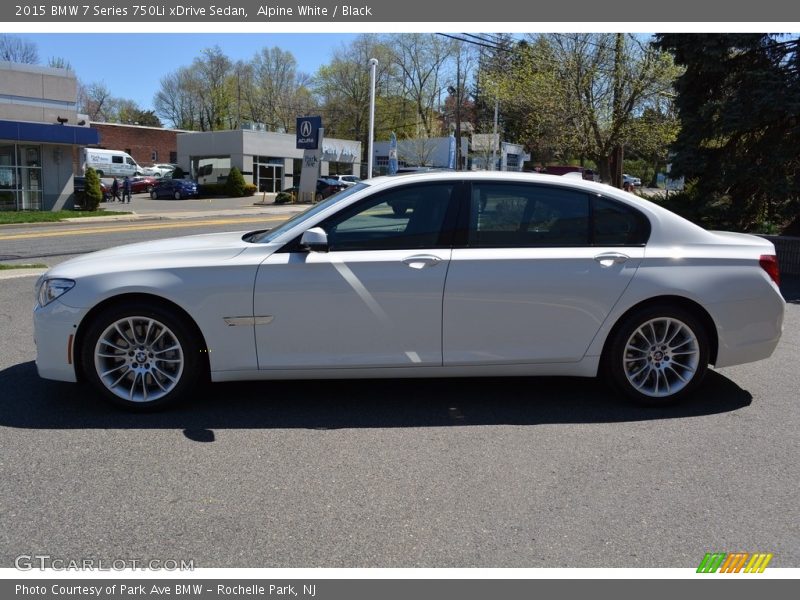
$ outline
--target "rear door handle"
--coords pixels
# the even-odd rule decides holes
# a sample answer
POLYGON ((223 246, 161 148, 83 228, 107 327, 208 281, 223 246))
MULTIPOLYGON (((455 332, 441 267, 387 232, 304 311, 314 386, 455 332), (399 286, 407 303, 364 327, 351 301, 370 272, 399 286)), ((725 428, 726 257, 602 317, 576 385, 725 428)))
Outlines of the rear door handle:
POLYGON ((402 259, 403 263, 411 268, 420 269, 430 266, 434 266, 440 263, 442 259, 434 255, 429 255, 418 255, 412 256, 402 259))
POLYGON ((615 252, 609 252, 600 254, 594 257, 594 260, 598 262, 603 267, 609 267, 615 264, 621 264, 626 262, 630 257, 624 254, 615 252))

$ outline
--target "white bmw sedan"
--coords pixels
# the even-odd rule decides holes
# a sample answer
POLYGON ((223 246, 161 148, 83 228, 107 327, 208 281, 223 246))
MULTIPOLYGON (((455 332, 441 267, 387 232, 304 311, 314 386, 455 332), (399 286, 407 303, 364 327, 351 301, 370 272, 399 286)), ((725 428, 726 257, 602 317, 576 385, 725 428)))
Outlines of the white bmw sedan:
POLYGON ((445 377, 562 375, 592 377, 602 372, 621 393, 643 403, 662 404, 690 395, 701 382, 709 364, 721 367, 769 358, 781 335, 784 308, 774 247, 768 240, 746 234, 709 232, 660 207, 625 192, 592 182, 547 175, 444 172, 367 180, 345 190, 270 231, 202 235, 130 245, 75 258, 50 269, 38 282, 34 315, 38 373, 44 378, 89 384, 107 399, 129 408, 152 408, 186 397, 198 383, 256 379, 445 377), (391 206, 399 203, 408 208, 399 215, 391 206))

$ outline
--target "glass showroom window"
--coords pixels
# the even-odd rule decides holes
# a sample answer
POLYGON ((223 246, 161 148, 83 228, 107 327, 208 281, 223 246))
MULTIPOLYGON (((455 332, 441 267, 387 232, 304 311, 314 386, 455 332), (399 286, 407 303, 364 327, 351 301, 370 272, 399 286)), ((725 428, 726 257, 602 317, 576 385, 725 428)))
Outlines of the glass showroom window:
POLYGON ((42 205, 42 186, 41 147, 37 145, 28 145, 0 144, 0 210, 40 210, 42 205))

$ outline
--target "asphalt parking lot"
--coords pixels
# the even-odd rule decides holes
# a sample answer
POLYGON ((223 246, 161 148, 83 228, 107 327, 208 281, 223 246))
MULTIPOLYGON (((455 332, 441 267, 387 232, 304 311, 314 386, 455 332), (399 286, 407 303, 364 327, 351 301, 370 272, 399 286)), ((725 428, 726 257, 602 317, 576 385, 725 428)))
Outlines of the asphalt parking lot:
POLYGON ((108 407, 81 386, 40 380, 35 371, 30 315, 33 278, 5 279, 0 286, 0 319, 3 329, 0 367, 0 567, 11 567, 17 555, 37 553, 60 557, 190 559, 205 567, 694 567, 710 551, 774 552, 772 567, 800 567, 800 515, 798 511, 798 352, 800 345, 800 284, 788 281, 786 331, 775 355, 766 361, 711 373, 696 401, 667 409, 646 409, 628 405, 594 380, 547 378, 218 384, 205 387, 191 402, 164 413, 133 415, 108 407))

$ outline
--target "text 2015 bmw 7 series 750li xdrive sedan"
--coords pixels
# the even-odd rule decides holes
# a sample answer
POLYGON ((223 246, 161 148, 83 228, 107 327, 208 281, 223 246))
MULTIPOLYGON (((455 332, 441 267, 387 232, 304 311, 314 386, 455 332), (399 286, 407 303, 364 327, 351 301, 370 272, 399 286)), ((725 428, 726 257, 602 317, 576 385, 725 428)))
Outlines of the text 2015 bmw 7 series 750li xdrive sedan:
POLYGON ((721 367, 769 358, 781 335, 784 306, 778 287, 778 266, 771 242, 746 234, 709 232, 656 205, 610 187, 578 179, 530 174, 444 172, 373 179, 354 185, 272 230, 202 235, 130 245, 75 258, 50 269, 38 282, 34 314, 38 372, 42 377, 65 381, 85 381, 110 400, 130 408, 150 408, 187 396, 197 381, 304 378, 369 378, 532 375, 606 376, 622 393, 642 403, 661 404, 689 395, 700 384, 709 364, 721 367), (407 208, 400 214, 391 207, 399 203, 407 208))

